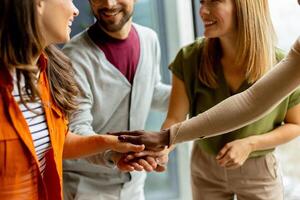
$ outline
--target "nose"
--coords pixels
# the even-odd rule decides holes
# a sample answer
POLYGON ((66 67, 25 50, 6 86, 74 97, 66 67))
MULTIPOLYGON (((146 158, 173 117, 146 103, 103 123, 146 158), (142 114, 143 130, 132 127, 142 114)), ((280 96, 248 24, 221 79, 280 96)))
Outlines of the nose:
POLYGON ((112 8, 116 6, 117 2, 117 0, 104 0, 105 2, 105 6, 108 8, 112 8))
POLYGON ((79 15, 79 11, 75 5, 73 3, 73 16, 75 17, 79 15))

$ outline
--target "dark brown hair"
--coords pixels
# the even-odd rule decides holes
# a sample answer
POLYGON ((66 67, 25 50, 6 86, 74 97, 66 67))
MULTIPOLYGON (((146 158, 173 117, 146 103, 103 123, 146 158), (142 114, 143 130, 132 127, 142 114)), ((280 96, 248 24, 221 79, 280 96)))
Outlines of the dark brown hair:
MULTIPOLYGON (((53 45, 51 45, 44 49, 42 36, 38 24, 37 19, 36 0, 1 0, 0 5, 0 60, 2 64, 0 67, 7 67, 10 71, 15 70, 17 75, 18 87, 20 92, 20 77, 23 76, 25 80, 25 89, 30 101, 34 101, 40 95, 35 83, 36 79, 35 72, 33 69, 34 64, 41 53, 44 51, 48 59, 48 65, 47 72, 51 93, 54 100, 58 107, 67 115, 76 108, 75 99, 79 91, 74 80, 74 74, 69 59, 53 45)), ((21 94, 21 100, 25 105, 26 103, 21 94)))

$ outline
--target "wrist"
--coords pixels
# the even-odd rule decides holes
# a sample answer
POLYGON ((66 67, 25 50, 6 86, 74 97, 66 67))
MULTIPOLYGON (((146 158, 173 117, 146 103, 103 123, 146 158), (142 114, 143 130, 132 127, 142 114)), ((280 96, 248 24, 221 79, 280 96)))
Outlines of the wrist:
POLYGON ((160 143, 161 144, 169 147, 170 145, 170 129, 168 128, 169 129, 165 129, 161 130, 160 135, 161 133, 161 140, 159 141, 160 143))
POLYGON ((119 139, 115 136, 107 135, 99 135, 99 139, 100 141, 98 142, 103 142, 98 144, 101 144, 105 149, 106 150, 114 150, 114 145, 115 147, 116 141, 119 139))
POLYGON ((252 136, 248 138, 249 140, 248 139, 249 143, 248 143, 251 149, 251 153, 252 152, 259 150, 257 148, 257 137, 256 136, 252 136))

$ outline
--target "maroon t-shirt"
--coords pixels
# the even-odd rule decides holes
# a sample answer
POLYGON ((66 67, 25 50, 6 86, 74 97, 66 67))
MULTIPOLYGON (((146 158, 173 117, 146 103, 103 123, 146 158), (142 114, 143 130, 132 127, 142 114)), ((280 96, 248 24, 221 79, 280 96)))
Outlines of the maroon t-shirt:
POLYGON ((120 71, 127 79, 132 85, 140 56, 140 41, 136 30, 133 25, 127 38, 123 40, 114 38, 110 36, 106 33, 96 23, 89 28, 88 33, 91 38, 104 53, 108 61, 120 71))

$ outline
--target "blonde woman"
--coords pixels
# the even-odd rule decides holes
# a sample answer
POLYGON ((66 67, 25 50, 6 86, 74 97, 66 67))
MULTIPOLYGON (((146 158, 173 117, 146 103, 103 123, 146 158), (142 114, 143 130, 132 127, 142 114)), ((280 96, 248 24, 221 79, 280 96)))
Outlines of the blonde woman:
MULTIPOLYGON (((192 44, 183 48, 169 67, 173 73, 173 87, 168 114, 163 127, 166 128, 185 119, 187 115, 193 117, 207 110, 223 100, 246 89, 265 74, 272 66, 283 58, 282 54, 275 46, 275 35, 270 17, 267 0, 219 0, 201 0, 200 16, 203 21, 205 38, 197 40, 192 44)), ((296 136, 300 130, 300 91, 296 91, 287 98, 269 114, 261 120, 228 134, 195 141, 192 156, 191 168, 193 199, 198 200, 214 200, 233 199, 235 194, 239 200, 247 199, 274 200, 283 198, 283 190, 276 159, 272 153, 275 146, 269 146, 269 142, 265 138, 276 141, 276 145, 282 144, 296 136)))
MULTIPOLYGON (((207 110, 232 95, 244 91, 264 75, 270 68, 283 58, 282 54, 275 46, 275 35, 269 13, 268 0, 215 0, 201 0, 200 15, 205 26, 204 39, 199 39, 181 50, 170 67, 173 73, 172 91, 168 115, 163 127, 167 128, 171 126, 170 133, 170 139, 166 137, 169 131, 161 132, 154 142, 154 134, 145 134, 140 137, 132 136, 120 136, 121 140, 137 143, 142 142, 149 148, 158 148, 166 144, 171 144, 207 135, 217 134, 219 130, 224 130, 227 124, 218 123, 221 127, 211 128, 216 125, 211 123, 209 115, 200 115, 186 122, 180 123, 185 120, 186 116, 193 117, 207 110)), ((260 120, 245 127, 225 135, 195 141, 192 156, 192 181, 193 199, 198 200, 205 200, 232 199, 235 194, 239 200, 248 199, 270 199, 275 200, 283 199, 283 190, 281 180, 278 172, 276 159, 272 153, 275 147, 288 141, 299 135, 300 131, 300 91, 297 90, 286 98, 270 113, 260 120)), ((245 102, 234 105, 232 101, 230 106, 248 106, 247 98, 244 98, 245 102)), ((222 115, 224 119, 219 121, 226 121, 226 113, 222 113, 219 105, 219 112, 212 113, 222 115)), ((252 106, 254 115, 256 113, 255 106, 261 106, 257 104, 252 106)), ((249 108, 236 107, 241 110, 246 110, 249 108)), ((276 83, 277 90, 280 83, 276 83)), ((133 134, 140 135, 140 131, 133 134)), ((259 104, 260 97, 256 100, 259 104)), ((230 109, 227 103, 227 111, 230 109)), ((237 123, 240 119, 234 119, 237 123)))

